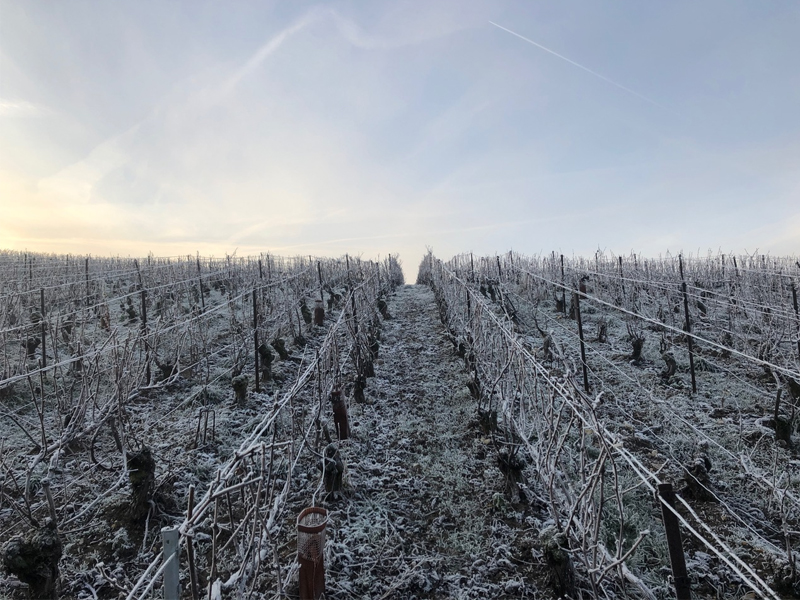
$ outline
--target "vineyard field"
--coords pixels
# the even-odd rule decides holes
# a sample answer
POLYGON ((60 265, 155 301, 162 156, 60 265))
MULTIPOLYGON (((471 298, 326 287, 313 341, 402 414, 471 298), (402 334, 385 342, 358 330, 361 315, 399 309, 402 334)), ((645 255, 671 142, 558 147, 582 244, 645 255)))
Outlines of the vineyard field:
POLYGON ((797 552, 800 548, 800 316, 797 304, 800 265, 795 258, 762 256, 568 257, 558 255, 424 256, 414 285, 406 285, 397 255, 378 262, 360 258, 151 256, 135 259, 48 255, 3 251, 0 262, 0 598, 299 598, 312 583, 306 553, 320 547, 315 564, 324 564, 326 598, 673 598, 688 586, 693 598, 800 598, 797 552), (323 538, 298 528, 298 515, 309 507, 326 518, 323 538), (674 563, 676 549, 685 562, 686 580, 674 563))

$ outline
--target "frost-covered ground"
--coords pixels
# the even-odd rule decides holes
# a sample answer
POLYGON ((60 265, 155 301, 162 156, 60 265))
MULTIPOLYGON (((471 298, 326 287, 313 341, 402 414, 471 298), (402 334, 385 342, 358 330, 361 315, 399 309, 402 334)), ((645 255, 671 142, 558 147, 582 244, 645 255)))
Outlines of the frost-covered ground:
POLYGON ((330 512, 326 555, 329 598, 547 598, 546 569, 537 547, 536 515, 530 507, 515 503, 506 490, 505 477, 498 467, 497 453, 475 422, 475 403, 467 389, 463 362, 455 355, 437 315, 432 292, 421 285, 400 288, 389 304, 393 319, 385 321, 375 379, 370 380, 366 403, 349 405, 354 437, 341 445, 346 467, 346 490, 341 498, 325 503, 330 512))
MULTIPOLYGON (((477 424, 475 402, 469 393, 464 363, 454 352, 439 319, 431 290, 422 286, 404 286, 389 298, 390 319, 383 321, 375 378, 369 378, 364 404, 348 398, 352 438, 339 444, 346 468, 343 492, 330 499, 323 495, 316 458, 304 456, 293 479, 276 552, 283 569, 291 574, 282 584, 290 598, 297 590, 297 570, 287 567, 295 561, 294 519, 301 509, 314 502, 329 509, 326 555, 328 598, 550 598, 546 569, 537 538, 544 515, 531 505, 519 503, 518 494, 508 486, 491 439, 477 424)), ((44 462, 33 471, 32 504, 38 515, 47 511, 39 480, 47 474, 56 496, 63 547, 60 565, 62 598, 125 598, 139 575, 160 550, 159 528, 183 522, 189 485, 195 485, 197 498, 204 493, 215 473, 294 379, 298 366, 292 361, 277 361, 272 372, 285 382, 270 382, 261 394, 250 393, 245 406, 235 404, 226 368, 211 373, 212 384, 203 387, 180 377, 173 384, 140 392, 126 407, 125 422, 136 423, 137 441, 148 444, 157 466, 152 507, 143 531, 127 525, 128 488, 110 427, 102 427, 94 438, 66 452, 50 467, 44 462), (198 410, 205 405, 216 419, 215 435, 197 436, 198 410)), ((24 467, 24 449, 33 445, 19 427, 8 427, 3 434, 14 454, 6 453, 6 475, 13 474, 12 455, 24 467)), ((196 559, 204 588, 211 528, 207 519, 195 529, 196 559)), ((6 399, 5 410, 27 425, 37 419, 33 407, 15 395, 6 399)), ((5 572, 0 577, 0 597, 26 598, 26 586, 5 572)), ((0 521, 9 536, 20 518, 7 501, 0 508, 0 521)), ((309 333, 307 353, 320 343, 322 331, 309 333)), ((11 498, 17 489, 11 480, 0 481, 11 498)), ((237 565, 221 565, 224 582, 237 565)), ((189 593, 186 563, 182 561, 184 592, 189 593)), ((323 419, 333 433, 328 405, 323 419)), ((276 583, 268 568, 266 590, 276 583)), ((304 351, 290 344, 289 350, 298 358, 304 351)), ((272 591, 256 592, 256 597, 273 597, 272 591)), ((234 588, 222 587, 226 598, 234 588)), ((48 430, 59 431, 58 422, 48 430)))
MULTIPOLYGON (((380 351, 362 403, 352 397, 353 366, 344 359, 342 374, 352 430, 351 439, 337 443, 345 466, 343 492, 327 498, 322 488, 318 457, 311 451, 300 456, 273 534, 283 580, 278 585, 270 541, 252 597, 274 598, 280 584, 289 598, 297 593, 295 516, 312 503, 329 509, 326 555, 328 598, 554 598, 540 537, 552 518, 530 460, 519 493, 500 468, 498 438, 478 422, 476 402, 467 386, 470 376, 440 320, 432 291, 426 286, 404 286, 388 297, 391 319, 380 319, 380 351)), ((48 512, 41 482, 46 476, 54 493, 65 552, 60 564, 63 598, 123 598, 160 550, 159 527, 184 523, 189 485, 201 496, 244 438, 259 425, 321 344, 327 328, 302 327, 308 346, 296 345, 279 312, 269 324, 269 338, 284 335, 293 360, 275 360, 272 382, 237 406, 231 387, 231 365, 240 359, 235 348, 251 343, 244 329, 251 311, 244 300, 197 332, 217 351, 207 374, 187 372, 165 384, 137 388, 118 416, 128 449, 146 442, 156 462, 154 493, 145 531, 126 526, 125 512, 130 494, 111 418, 101 419, 105 404, 117 411, 112 395, 102 393, 88 404, 87 423, 103 423, 57 454, 28 468, 39 448, 37 406, 28 398, 48 391, 44 423, 49 443, 64 430, 66 413, 59 410, 71 391, 46 378, 5 388, 0 481, 0 533, 9 538, 25 527, 20 489, 27 485, 34 514, 41 522, 48 512), (198 413, 204 406, 216 420, 215 436, 198 436, 198 413)), ((702 518, 745 561, 788 599, 796 578, 786 557, 796 555, 796 496, 800 491, 798 441, 777 442, 771 420, 777 386, 763 368, 703 347, 695 348, 699 393, 692 394, 684 339, 647 326, 637 328, 644 341, 641 360, 631 360, 630 320, 587 303, 582 307, 594 408, 608 430, 651 471, 672 484, 702 518), (705 465, 705 483, 714 498, 696 497, 684 472, 695 463, 705 465), (665 347, 676 358, 676 373, 663 378, 665 347)), ((576 322, 555 310, 551 292, 509 283, 502 290, 516 307, 515 335, 548 369, 580 379, 576 322), (553 347, 545 353, 542 332, 549 332, 553 347)), ((626 563, 660 599, 672 597, 669 564, 658 503, 633 477, 624 483, 629 537, 647 529, 647 539, 626 563)), ((746 597, 747 586, 695 539, 685 535, 684 545, 694 592, 699 597, 746 597)), ((320 399, 322 421, 333 434, 330 406, 310 385, 280 419, 280 435, 299 436, 299 424, 309 425, 320 399)), ((202 590, 207 589, 213 529, 230 529, 243 516, 227 508, 218 520, 208 515, 193 530, 202 590)), ((227 549, 217 567, 223 597, 235 597, 237 557, 245 551, 227 549)), ((25 598, 27 588, 13 577, 0 572, 0 597, 25 598)), ((717 325, 712 314, 696 321, 694 331, 711 334, 717 325)), ((225 294, 213 289, 207 294, 207 309, 227 302, 225 294)), ((341 328, 338 344, 352 357, 346 327, 341 328)), ((503 307, 487 295, 486 304, 503 319, 503 307)), ((139 326, 118 319, 121 332, 137 332, 139 326)), ((182 563, 184 589, 188 590, 186 562, 182 563)), ((276 480, 281 486, 287 477, 276 470, 276 480)), ((375 312, 374 295, 366 312, 375 312)), ((98 381, 109 383, 111 370, 98 381)))

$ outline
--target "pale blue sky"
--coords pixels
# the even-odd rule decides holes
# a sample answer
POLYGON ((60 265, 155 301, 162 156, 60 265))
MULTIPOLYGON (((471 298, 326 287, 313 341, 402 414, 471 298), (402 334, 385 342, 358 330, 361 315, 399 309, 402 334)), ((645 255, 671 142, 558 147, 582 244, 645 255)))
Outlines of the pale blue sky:
POLYGON ((106 254, 258 253, 339 255, 347 252, 368 257, 400 252, 411 277, 427 244, 443 258, 462 251, 591 254, 597 249, 655 255, 667 251, 800 253, 800 6, 796 1, 725 1, 333 2, 19 2, 0 0, 0 247, 106 254), (490 20, 578 64, 581 68, 493 25, 490 20))

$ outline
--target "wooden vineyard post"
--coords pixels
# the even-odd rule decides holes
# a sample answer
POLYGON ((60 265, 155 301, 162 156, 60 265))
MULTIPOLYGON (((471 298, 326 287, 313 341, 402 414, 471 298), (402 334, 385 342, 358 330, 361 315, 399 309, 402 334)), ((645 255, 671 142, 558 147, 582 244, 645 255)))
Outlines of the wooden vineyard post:
POLYGON ((682 282, 682 290, 684 303, 685 321, 685 330, 687 334, 687 339, 689 355, 690 368, 693 393, 697 393, 697 389, 693 351, 693 339, 691 335, 691 328, 688 303, 687 285, 684 278, 682 255, 679 255, 679 260, 680 274, 682 282))
MULTIPOLYGON (((346 259, 348 283, 350 289, 351 305, 353 317, 353 322, 355 337, 357 338, 359 333, 357 311, 356 307, 355 292, 352 281, 350 270, 349 255, 346 254, 346 259)), ((357 364, 360 364, 359 346, 356 344, 357 360, 357 364)))
POLYGON ((180 600, 179 558, 179 527, 166 527, 161 529, 163 548, 163 560, 162 564, 165 565, 163 576, 164 580, 163 591, 164 600, 180 600))
POLYGON ((258 261, 259 271, 259 279, 263 279, 263 273, 262 260, 260 257, 258 261))
MULTIPOLYGON (((321 266, 320 261, 317 261, 317 267, 319 283, 320 291, 320 299, 324 306, 324 296, 323 281, 321 271, 321 266)), ((380 273, 378 270, 379 275, 380 277, 380 273)))
POLYGON ((42 357, 42 368, 46 368, 47 364, 46 351, 46 333, 45 310, 44 290, 43 287, 40 291, 41 309, 41 335, 42 357))
POLYGON ((496 256, 496 260, 498 271, 498 282, 502 283, 502 272, 500 260, 499 255, 496 256))
POLYGON ((580 294, 574 291, 573 295, 573 299, 575 306, 576 317, 580 341, 581 356, 581 360, 583 372, 584 389, 587 394, 590 392, 588 377, 588 370, 586 361, 586 357, 584 337, 580 308, 580 294))
POLYGON ((319 299, 315 299, 315 306, 313 314, 313 321, 314 325, 319 327, 323 326, 324 322, 325 312, 323 304, 323 300, 319 299))
POLYGON ((86 305, 88 309, 91 306, 90 295, 89 270, 89 259, 87 256, 85 259, 85 272, 86 294, 86 305))
MULTIPOLYGON (((346 254, 347 275, 351 304, 354 339, 359 340, 359 330, 355 290, 353 284, 350 270, 349 255, 346 254)), ((354 398, 357 398, 360 403, 364 401, 363 389, 365 389, 366 379, 362 377, 362 365, 361 346, 357 342, 355 345, 355 363, 357 370, 357 377, 354 398)), ((346 414, 346 407, 342 401, 342 406, 346 414)), ((349 424, 346 429, 349 437, 349 424)), ((347 439, 346 437, 342 438, 340 434, 340 439, 347 439)), ((391 257, 389 260, 391 265, 391 257)))
POLYGON ((139 264, 138 259, 134 259, 134 263, 137 273, 140 289, 144 289, 143 280, 139 264))
POLYGON ((565 317, 567 313, 565 294, 565 284, 564 261, 564 257, 562 253, 560 256, 561 275, 562 293, 562 310, 565 317))
POLYGON ((678 520, 673 511, 675 495, 671 483, 658 484, 658 493, 661 503, 662 516, 666 532, 669 553, 675 586, 677 600, 691 600, 690 582, 687 572, 678 520))
POLYGON ((800 311, 798 308, 798 302, 796 285, 792 281, 792 288, 793 304, 796 317, 797 321, 797 345, 798 357, 800 360, 800 311))
POLYGON ((470 256, 471 274, 471 278, 470 282, 473 283, 475 282, 474 261, 473 254, 471 251, 470 256))
POLYGON ((258 319, 257 294, 255 287, 252 292, 253 312, 253 324, 254 346, 255 376, 255 389, 256 393, 260 393, 259 364, 259 354, 258 350, 259 346, 258 329, 258 319))
POLYGON ((146 304, 147 292, 143 288, 141 291, 141 308, 142 330, 142 334, 145 348, 146 366, 146 377, 147 385, 150 385, 151 371, 149 349, 149 344, 147 338, 148 333, 147 330, 147 315, 146 304))
POLYGON ((198 278, 198 285, 199 293, 201 304, 201 312, 205 313, 204 294, 201 271, 201 267, 199 259, 199 253, 196 259, 198 278))
POLYGON ((342 391, 338 388, 331 390, 330 399, 333 414, 335 431, 339 440, 344 440, 349 439, 350 430, 349 427, 349 419, 346 405, 342 395, 342 391))
POLYGON ((624 283, 623 264, 623 260, 622 256, 619 256, 618 259, 619 267, 619 271, 621 286, 623 297, 626 295, 625 285, 624 283))

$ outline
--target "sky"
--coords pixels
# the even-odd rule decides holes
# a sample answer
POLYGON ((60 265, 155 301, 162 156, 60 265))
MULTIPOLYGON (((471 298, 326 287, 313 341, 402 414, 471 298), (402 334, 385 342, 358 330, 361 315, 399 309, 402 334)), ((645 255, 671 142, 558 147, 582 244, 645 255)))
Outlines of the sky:
POLYGON ((751 252, 800 255, 800 4, 793 0, 676 0, 664 3, 635 0, 420 1, 306 2, 167 0, 117 2, 0 0, 0 248, 100 255, 259 254, 382 257, 399 254, 410 280, 428 246, 442 259, 462 252, 591 255, 598 249, 619 254, 751 252))

